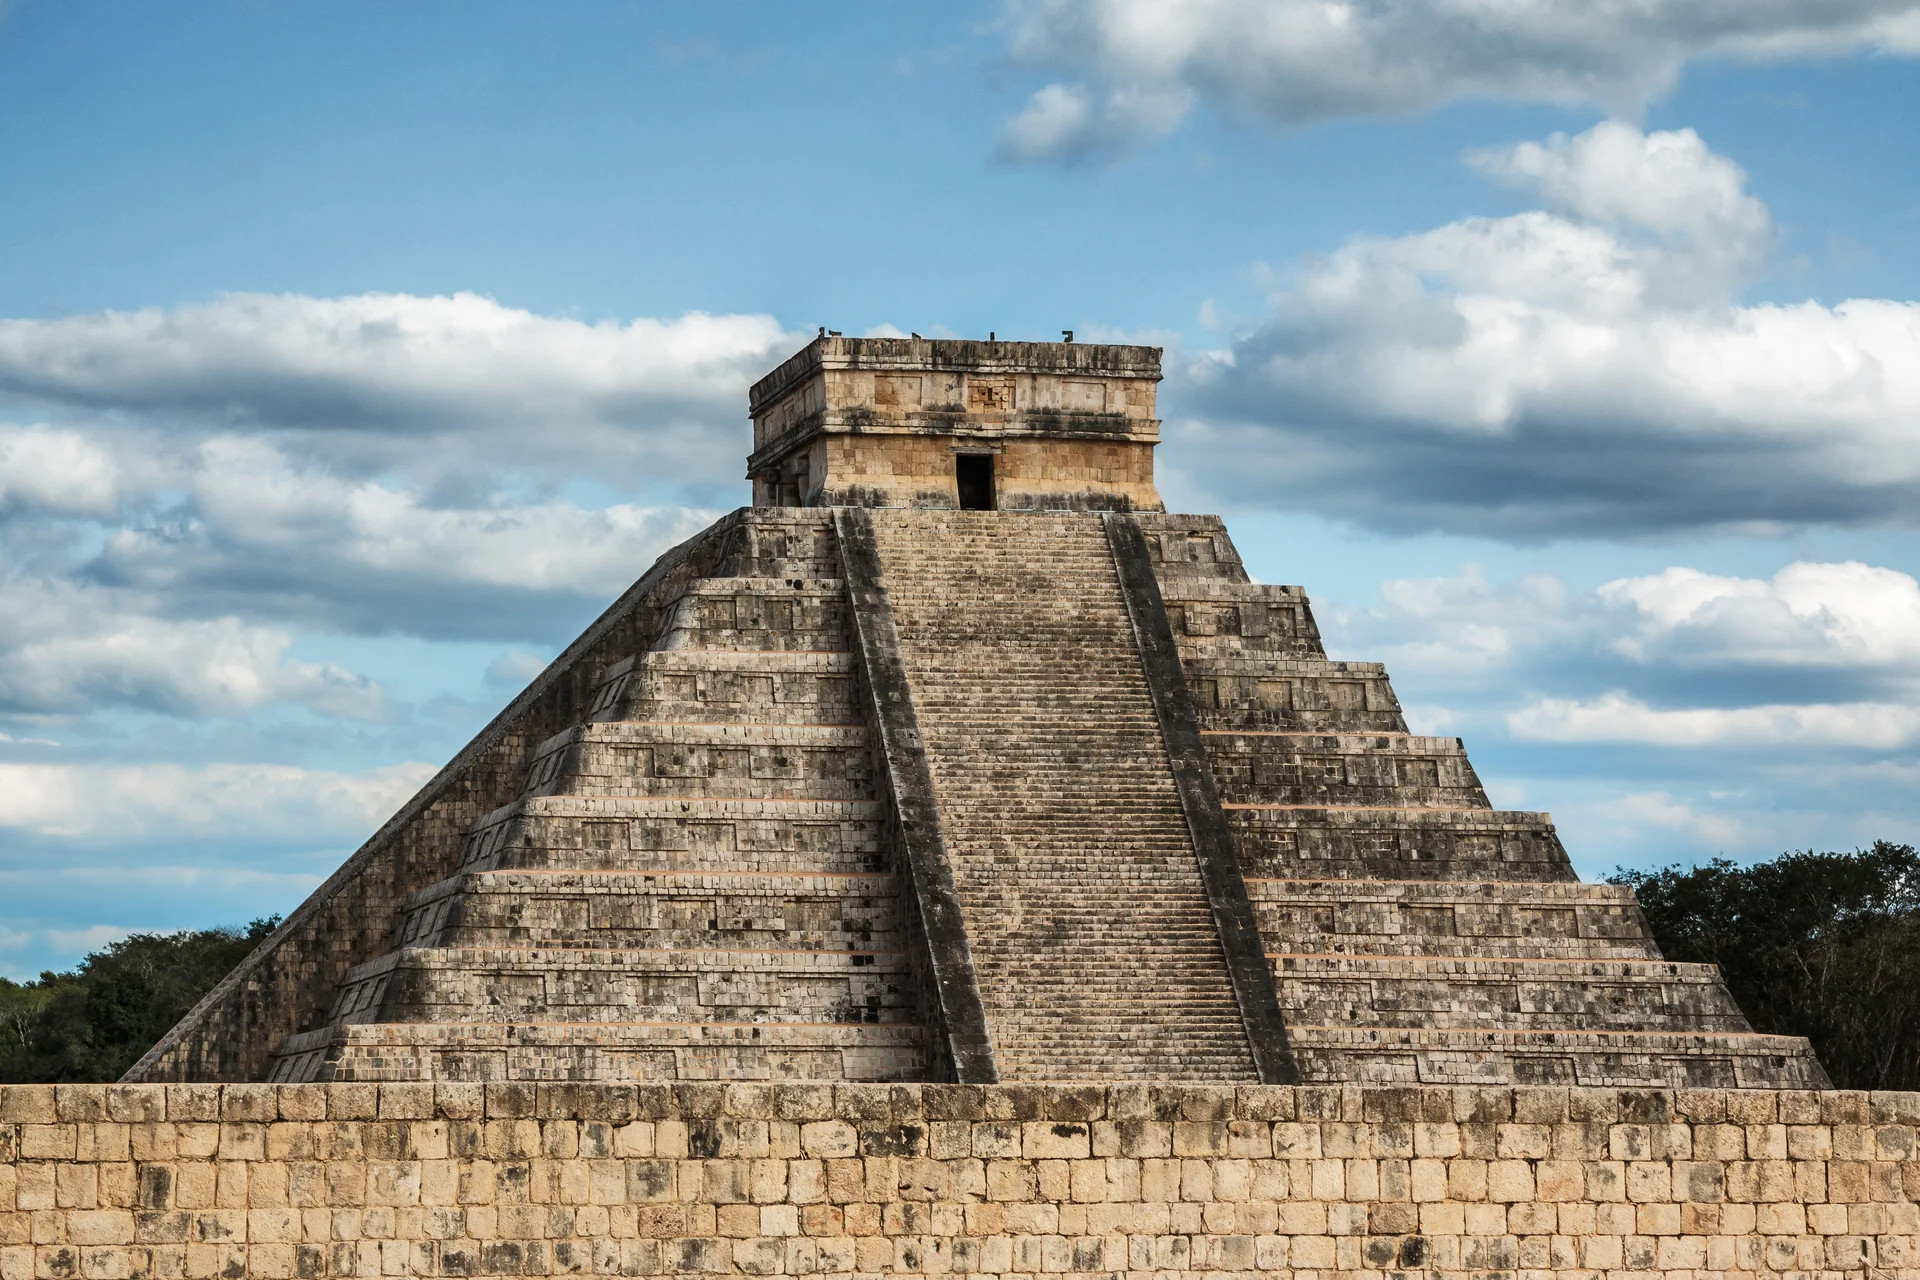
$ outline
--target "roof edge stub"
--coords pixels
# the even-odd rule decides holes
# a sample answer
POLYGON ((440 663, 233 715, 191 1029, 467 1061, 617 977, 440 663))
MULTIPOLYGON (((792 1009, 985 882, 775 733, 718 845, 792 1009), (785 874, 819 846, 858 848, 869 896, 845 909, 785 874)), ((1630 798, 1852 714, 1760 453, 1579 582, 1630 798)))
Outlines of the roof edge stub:
POLYGON ((1161 380, 1162 348, 1149 346, 1058 342, 987 341, 967 339, 887 338, 852 338, 828 335, 816 338, 750 387, 749 414, 756 416, 777 399, 820 370, 834 369, 886 371, 931 370, 1002 374, 1093 375, 1161 380))

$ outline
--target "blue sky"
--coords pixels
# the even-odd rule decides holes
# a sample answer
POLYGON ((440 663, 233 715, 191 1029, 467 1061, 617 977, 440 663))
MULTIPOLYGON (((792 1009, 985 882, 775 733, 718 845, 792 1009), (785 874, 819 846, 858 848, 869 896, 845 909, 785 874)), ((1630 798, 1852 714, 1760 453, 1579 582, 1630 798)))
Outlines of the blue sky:
POLYGON ((425 3, 148 5, 20 0, 0 7, 0 864, 0 973, 24 977, 132 930, 230 923, 292 907, 662 548, 744 499, 745 387, 814 329, 1146 340, 1167 346, 1162 487, 1175 507, 1225 513, 1256 575, 1309 588, 1335 656, 1387 660, 1416 730, 1462 734, 1498 804, 1552 810, 1581 871, 1920 837, 1920 180, 1920 3, 1915 0, 1306 4, 1303 0, 1023 0, 983 7, 425 3))

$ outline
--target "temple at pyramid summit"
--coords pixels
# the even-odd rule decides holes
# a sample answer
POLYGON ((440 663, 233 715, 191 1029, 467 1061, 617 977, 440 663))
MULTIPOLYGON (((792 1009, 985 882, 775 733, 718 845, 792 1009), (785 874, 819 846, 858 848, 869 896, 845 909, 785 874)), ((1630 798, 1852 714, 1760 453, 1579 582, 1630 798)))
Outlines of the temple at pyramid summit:
POLYGON ((1412 735, 1382 666, 1326 657, 1304 589, 1251 582, 1219 517, 1167 514, 1154 486, 1160 351, 1141 346, 852 338, 823 334, 751 388, 753 502, 667 553, 136 1066, 128 1081, 1171 1081, 1819 1088, 1828 1080, 1803 1039, 1754 1033, 1712 966, 1663 960, 1628 888, 1579 881, 1547 814, 1492 809, 1458 738, 1412 735))

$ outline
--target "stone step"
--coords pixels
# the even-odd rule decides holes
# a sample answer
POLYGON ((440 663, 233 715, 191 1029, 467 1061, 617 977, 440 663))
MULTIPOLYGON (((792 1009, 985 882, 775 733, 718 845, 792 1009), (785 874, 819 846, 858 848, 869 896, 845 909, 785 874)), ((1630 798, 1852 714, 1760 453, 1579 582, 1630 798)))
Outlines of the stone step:
POLYGON ((1197 658, 1246 656, 1324 659, 1321 639, 1303 588, 1210 579, 1162 579, 1161 590, 1171 628, 1183 662, 1197 658))
POLYGON ((1289 1034, 1305 1083, 1360 1085, 1543 1085, 1624 1088, 1831 1088, 1805 1040, 1796 1037, 1727 1033, 1479 1029, 1290 1024, 1289 1034))
POLYGON ((905 945, 900 923, 899 884, 893 875, 689 874, 570 872, 483 872, 454 877, 409 897, 400 945, 444 947, 535 946, 563 948, 733 949, 901 951, 905 945))
POLYGON ((989 513, 875 513, 875 540, 961 904, 1001 1080, 1112 1078, 1255 1079, 1253 1065, 1103 525, 1092 515, 1007 519, 989 513))
POLYGON ((523 948, 495 947, 409 947, 350 969, 341 982, 329 1022, 445 1023, 472 1020, 629 1021, 916 1022, 917 996, 904 954, 842 950, 523 948))
POLYGON ((1224 805, 1244 875, 1250 878, 1303 879, 1565 881, 1577 879, 1548 814, 1475 809, 1351 808, 1224 805))
POLYGON ((653 650, 610 666, 598 683, 590 721, 752 722, 766 724, 803 723, 842 724, 861 722, 865 709, 856 701, 854 655, 844 651, 748 651, 728 649, 653 650))
POLYGON ((1659 959, 1631 890, 1623 886, 1561 882, 1398 881, 1266 879, 1249 877, 1246 882, 1264 938, 1271 950, 1368 955, 1491 955, 1579 959, 1659 959))
POLYGON ((1407 726, 1384 669, 1380 664, 1306 659, 1196 657, 1182 662, 1201 731, 1289 730, 1333 734, 1405 733, 1407 726))
POLYGON ((1341 735, 1213 732, 1203 735, 1216 788, 1224 802, 1346 806, 1398 806, 1428 808, 1491 808, 1459 738, 1356 734, 1341 735))
POLYGON ((798 578, 710 577, 691 580, 666 602, 667 622, 653 647, 658 650, 703 649, 774 650, 833 650, 847 647, 849 607, 844 583, 836 578, 798 578))
POLYGON ((490 813, 473 826, 456 870, 577 869, 688 871, 717 870, 838 873, 892 870, 892 855, 884 838, 886 811, 876 800, 669 799, 656 797, 559 796, 528 798, 490 813))
POLYGON ((814 1024, 747 1022, 623 1022, 570 1023, 544 1020, 439 1024, 358 1024, 328 1027, 290 1037, 280 1046, 268 1080, 275 1083, 354 1081, 618 1082, 623 1081, 898 1081, 923 1079, 927 1068, 925 1028, 911 1024, 814 1024))
POLYGON ((689 796, 755 798, 859 799, 872 797, 872 755, 864 725, 696 725, 653 722, 604 722, 571 728, 539 745, 530 762, 522 796, 579 795, 689 796))
POLYGON ((1744 1032, 1751 1030, 1719 980, 1715 966, 1651 960, 1620 961, 1470 957, 1392 957, 1277 953, 1269 957, 1288 1021, 1315 1025, 1463 1027, 1588 1031, 1637 1030, 1744 1032))

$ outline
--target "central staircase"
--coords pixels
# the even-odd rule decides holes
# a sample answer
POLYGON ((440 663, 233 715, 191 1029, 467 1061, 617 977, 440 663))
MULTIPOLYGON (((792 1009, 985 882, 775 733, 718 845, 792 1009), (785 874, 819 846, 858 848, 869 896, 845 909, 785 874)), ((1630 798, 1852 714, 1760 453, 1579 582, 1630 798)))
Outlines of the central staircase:
POLYGON ((1000 1080, 1149 1078, 1257 1082, 1255 1067, 1106 534, 1097 514, 875 511, 875 542, 974 959, 1000 1080))

